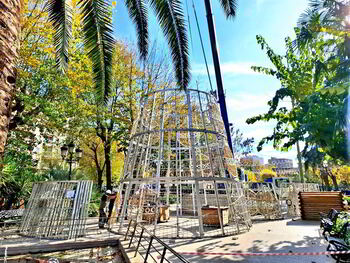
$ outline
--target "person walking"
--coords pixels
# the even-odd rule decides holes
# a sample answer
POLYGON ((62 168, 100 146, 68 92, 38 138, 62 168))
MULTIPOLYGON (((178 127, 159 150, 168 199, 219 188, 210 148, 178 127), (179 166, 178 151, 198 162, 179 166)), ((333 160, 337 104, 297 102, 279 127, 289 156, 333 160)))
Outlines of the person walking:
POLYGON ((107 220, 107 216, 105 212, 105 209, 107 204, 108 196, 112 194, 111 191, 112 190, 108 190, 102 195, 99 208, 99 221, 98 225, 100 229, 103 229, 107 220))
POLYGON ((116 193, 114 191, 109 197, 108 212, 108 217, 107 221, 110 225, 111 224, 110 219, 112 216, 114 206, 116 197, 116 193))

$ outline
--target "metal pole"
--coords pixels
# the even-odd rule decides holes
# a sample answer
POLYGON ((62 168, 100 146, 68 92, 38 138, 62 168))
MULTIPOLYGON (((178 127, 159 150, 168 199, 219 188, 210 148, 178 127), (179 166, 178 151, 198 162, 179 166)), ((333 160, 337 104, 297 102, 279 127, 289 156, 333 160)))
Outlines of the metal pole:
POLYGON ((164 247, 161 259, 160 263, 163 263, 165 258, 166 250, 167 249, 164 245, 164 247))
POLYGON ((137 246, 135 250, 134 258, 135 256, 136 258, 138 250, 142 240, 144 231, 144 228, 142 228, 139 239, 137 246))
POLYGON ((154 237, 152 236, 151 235, 149 245, 144 259, 144 263, 147 263, 147 259, 149 254, 150 254, 151 246, 152 248, 152 242, 154 237))
POLYGON ((70 158, 68 162, 69 162, 69 168, 70 166, 69 173, 69 182, 71 180, 72 166, 73 159, 71 154, 70 157, 70 158))
POLYGON ((232 142, 230 134, 229 123, 226 104, 224 91, 223 88, 223 83, 221 74, 219 54, 217 47, 214 18, 212 14, 211 7, 211 0, 204 0, 206 9, 208 25, 208 29, 210 38, 212 53, 215 72, 216 77, 217 89, 217 93, 219 101, 220 108, 221 114, 224 124, 227 136, 227 141, 232 153, 233 153, 232 142))

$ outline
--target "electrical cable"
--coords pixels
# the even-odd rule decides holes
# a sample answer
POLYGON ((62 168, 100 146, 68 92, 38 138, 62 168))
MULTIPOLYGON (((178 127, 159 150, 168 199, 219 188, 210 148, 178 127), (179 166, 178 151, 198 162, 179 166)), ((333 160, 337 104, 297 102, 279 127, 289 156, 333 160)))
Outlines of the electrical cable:
POLYGON ((193 54, 193 42, 191 28, 190 17, 188 7, 188 0, 186 0, 186 7, 188 19, 188 23, 189 27, 190 37, 192 52, 193 54))
POLYGON ((211 90, 211 92, 214 92, 212 85, 211 79, 210 77, 208 65, 205 53, 203 42, 199 25, 196 11, 194 1, 192 0, 192 4, 195 16, 197 27, 199 34, 202 50, 206 66, 207 73, 211 90))

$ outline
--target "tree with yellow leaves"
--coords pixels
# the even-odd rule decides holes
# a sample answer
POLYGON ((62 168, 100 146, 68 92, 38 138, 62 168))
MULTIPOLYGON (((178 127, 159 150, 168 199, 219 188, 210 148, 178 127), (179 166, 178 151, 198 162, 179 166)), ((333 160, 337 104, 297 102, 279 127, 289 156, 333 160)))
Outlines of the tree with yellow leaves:
POLYGON ((261 182, 262 181, 264 181, 269 178, 275 177, 277 176, 276 172, 273 171, 273 170, 265 168, 266 169, 263 169, 260 173, 261 182))

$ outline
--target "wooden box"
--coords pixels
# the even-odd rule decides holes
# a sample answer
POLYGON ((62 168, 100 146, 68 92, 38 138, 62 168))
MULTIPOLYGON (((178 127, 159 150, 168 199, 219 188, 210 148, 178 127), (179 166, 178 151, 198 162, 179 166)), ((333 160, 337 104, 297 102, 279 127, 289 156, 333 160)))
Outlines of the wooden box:
POLYGON ((161 222, 168 221, 170 217, 169 210, 169 206, 161 206, 159 209, 159 216, 158 221, 161 222))
MULTIPOLYGON (((169 210, 169 206, 160 206, 159 209, 158 222, 163 222, 168 221, 170 217, 169 210)), ((142 217, 142 219, 151 223, 152 222, 154 222, 155 214, 155 208, 147 208, 143 214, 142 217)))
POLYGON ((219 216, 221 217, 223 225, 229 224, 228 223, 228 217, 229 219, 228 212, 229 212, 227 207, 224 207, 220 208, 220 215, 218 215, 218 208, 216 207, 202 207, 203 224, 206 225, 211 225, 220 226, 220 221, 219 216))

